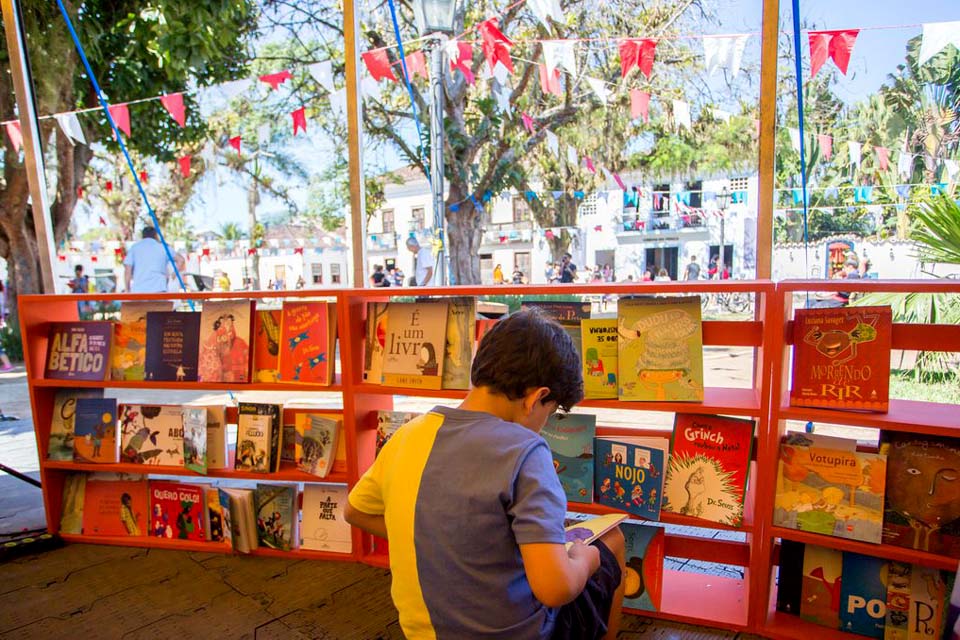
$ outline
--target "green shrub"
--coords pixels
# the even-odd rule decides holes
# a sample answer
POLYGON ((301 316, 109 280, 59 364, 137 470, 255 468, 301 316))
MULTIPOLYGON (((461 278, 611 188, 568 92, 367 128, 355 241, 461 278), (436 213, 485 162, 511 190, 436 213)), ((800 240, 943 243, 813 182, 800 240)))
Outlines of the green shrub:
POLYGON ((23 361, 23 349, 22 340, 19 331, 8 325, 0 329, 0 346, 4 350, 11 361, 23 361))

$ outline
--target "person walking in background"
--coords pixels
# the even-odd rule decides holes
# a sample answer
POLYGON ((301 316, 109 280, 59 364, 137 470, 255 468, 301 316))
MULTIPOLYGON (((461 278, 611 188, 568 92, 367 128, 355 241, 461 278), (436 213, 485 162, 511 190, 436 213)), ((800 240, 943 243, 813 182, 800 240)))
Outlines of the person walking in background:
POLYGON ((174 262, 176 266, 176 274, 171 269, 167 291, 172 292, 179 292, 188 288, 187 283, 187 277, 185 273, 186 267, 186 257, 181 253, 178 252, 174 254, 174 262), (178 272, 184 283, 184 289, 181 288, 180 281, 177 276, 178 272))
POLYGON ((375 287, 389 287, 391 283, 384 272, 384 267, 378 264, 374 266, 374 271, 370 278, 370 286, 375 287))
POLYGON ((434 273, 434 258, 430 247, 422 247, 416 237, 412 236, 407 239, 406 244, 408 250, 414 254, 414 264, 415 274, 412 281, 413 286, 429 286, 433 283, 434 273))
POLYGON ((657 275, 655 279, 657 281, 671 281, 672 279, 669 274, 665 268, 660 268, 657 275))
POLYGON ((684 280, 699 280, 701 269, 696 256, 691 256, 691 261, 686 267, 684 280))
POLYGON ((568 253, 565 253, 562 259, 561 266, 561 272, 560 283, 571 283, 576 282, 577 276, 577 266, 572 261, 572 255, 568 253))
POLYGON ((125 266, 125 279, 127 291, 133 293, 155 293, 167 291, 168 283, 168 261, 165 249, 158 240, 157 230, 151 226, 145 226, 142 231, 142 239, 132 246, 123 262, 125 266))
POLYGON ((493 284, 500 285, 504 283, 504 277, 501 264, 497 264, 493 271, 493 284))

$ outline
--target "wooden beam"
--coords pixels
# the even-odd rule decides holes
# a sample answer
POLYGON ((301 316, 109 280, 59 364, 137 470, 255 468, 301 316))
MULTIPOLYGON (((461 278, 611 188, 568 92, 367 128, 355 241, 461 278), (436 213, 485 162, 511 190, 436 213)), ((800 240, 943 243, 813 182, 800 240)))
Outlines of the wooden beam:
POLYGON ((365 200, 362 157, 361 98, 359 88, 359 75, 358 20, 356 0, 343 0, 345 71, 347 107, 350 211, 350 235, 352 263, 352 279, 349 284, 354 287, 363 287, 366 281, 365 252, 366 230, 365 200))
POLYGON ((770 279, 772 271, 774 182, 775 136, 777 96, 777 70, 779 11, 779 0, 763 0, 761 58, 759 161, 758 169, 759 177, 759 195, 757 225, 757 279, 770 279))

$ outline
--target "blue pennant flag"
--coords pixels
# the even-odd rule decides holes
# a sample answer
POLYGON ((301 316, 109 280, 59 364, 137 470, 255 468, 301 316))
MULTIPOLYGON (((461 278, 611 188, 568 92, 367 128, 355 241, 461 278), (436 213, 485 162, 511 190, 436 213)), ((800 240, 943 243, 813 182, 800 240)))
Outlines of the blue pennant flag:
POLYGON ((552 191, 552 195, 554 199, 560 199, 563 194, 563 191, 552 191))
POLYGON ((484 203, 489 202, 492 197, 492 193, 490 190, 486 190, 482 196, 482 200, 484 203))
POLYGON ((910 189, 911 189, 910 185, 897 185, 895 188, 896 192, 899 197, 904 199, 908 199, 910 195, 910 189))
POLYGON ((839 189, 836 187, 827 187, 824 192, 824 198, 833 198, 835 199, 839 197, 839 189))
POLYGON ((532 200, 537 198, 536 192, 532 191, 527 191, 526 190, 525 195, 528 201, 532 201, 532 200))
POLYGON ((460 209, 460 204, 456 203, 451 205, 450 206, 450 210, 453 212, 458 212, 460 209))
POLYGON ((574 191, 574 197, 577 199, 583 199, 585 195, 583 191, 574 191))
POLYGON ((802 203, 803 197, 802 190, 795 187, 792 191, 793 201, 794 205, 798 205, 802 203))

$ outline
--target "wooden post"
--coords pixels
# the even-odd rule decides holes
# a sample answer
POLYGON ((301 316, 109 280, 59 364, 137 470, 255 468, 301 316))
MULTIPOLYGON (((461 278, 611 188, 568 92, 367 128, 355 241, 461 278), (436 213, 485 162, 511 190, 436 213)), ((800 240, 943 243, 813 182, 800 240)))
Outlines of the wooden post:
POLYGON ((757 260, 756 279, 770 279, 772 270, 773 218, 774 186, 775 135, 777 95, 777 57, 779 9, 779 0, 763 0, 761 58, 759 159, 758 169, 759 183, 757 229, 757 260))
POLYGON ((347 100, 348 154, 349 162, 350 224, 352 267, 352 275, 351 286, 356 287, 363 287, 366 280, 365 255, 366 227, 365 202, 362 156, 361 103, 359 80, 358 18, 356 11, 356 0, 343 0, 346 94, 347 100))

